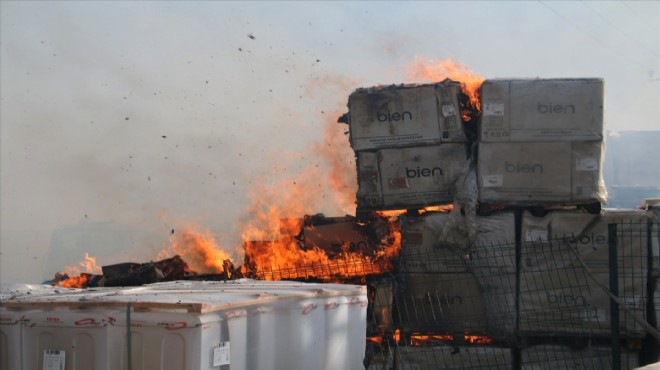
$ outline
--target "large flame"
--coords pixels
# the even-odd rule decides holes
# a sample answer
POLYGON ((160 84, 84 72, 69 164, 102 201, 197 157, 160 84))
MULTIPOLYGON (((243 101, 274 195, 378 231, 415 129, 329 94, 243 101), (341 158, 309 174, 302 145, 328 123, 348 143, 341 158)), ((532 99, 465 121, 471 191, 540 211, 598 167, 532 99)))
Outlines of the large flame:
POLYGON ((173 255, 180 255, 188 264, 191 269, 196 271, 205 273, 209 272, 216 273, 220 273, 224 271, 225 261, 231 260, 230 254, 221 248, 212 232, 205 230, 201 230, 198 226, 191 224, 182 224, 176 226, 170 238, 170 246, 159 254, 158 259, 163 259, 173 255))
POLYGON ((478 93, 479 89, 485 78, 477 74, 473 71, 465 64, 456 62, 451 59, 437 60, 416 56, 414 60, 408 67, 406 73, 406 77, 410 79, 421 80, 427 82, 437 82, 448 78, 461 83, 463 93, 469 97, 470 105, 480 113, 480 103, 478 93))
POLYGON ((336 112, 326 119, 324 130, 324 141, 313 144, 313 153, 324 159, 328 167, 327 178, 330 193, 339 208, 347 214, 354 214, 356 201, 355 196, 357 189, 357 182, 355 160, 354 162, 355 155, 349 145, 348 140, 345 134, 343 125, 337 125, 335 117, 341 116, 341 112, 336 112))

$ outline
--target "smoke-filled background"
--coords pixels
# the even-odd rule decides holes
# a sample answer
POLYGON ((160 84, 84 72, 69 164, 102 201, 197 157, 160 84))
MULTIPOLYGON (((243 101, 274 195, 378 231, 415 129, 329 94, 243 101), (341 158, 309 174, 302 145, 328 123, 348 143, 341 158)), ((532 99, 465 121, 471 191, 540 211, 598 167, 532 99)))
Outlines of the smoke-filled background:
MULTIPOLYGON (((0 217, 0 282, 39 282, 90 254, 101 264, 155 259, 182 225, 195 225, 213 236, 223 250, 240 258, 241 237, 268 237, 242 234, 275 204, 298 202, 291 217, 320 212, 333 217, 353 212, 354 164, 344 125, 335 122, 346 109, 347 97, 356 87, 418 81, 416 71, 450 58, 484 77, 599 77, 605 80, 605 130, 660 130, 660 2, 274 2, 4 2, 0 3, 1 80, 0 137, 1 212, 0 217)), ((631 155, 637 148, 633 145, 625 149, 631 155)))

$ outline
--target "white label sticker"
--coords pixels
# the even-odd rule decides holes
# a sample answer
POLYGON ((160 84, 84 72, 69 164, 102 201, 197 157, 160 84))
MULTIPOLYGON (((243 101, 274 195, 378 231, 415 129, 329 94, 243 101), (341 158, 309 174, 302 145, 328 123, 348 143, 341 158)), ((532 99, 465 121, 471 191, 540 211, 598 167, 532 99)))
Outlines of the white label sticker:
POLYGON ((43 370, 65 370, 65 360, 66 354, 64 350, 44 349, 43 370))
POLYGON ((594 171, 598 170, 599 166, 598 160, 596 158, 590 157, 586 157, 584 158, 578 158, 576 162, 576 169, 579 171, 594 171))
POLYGON ((483 115, 488 116, 503 116, 504 114, 504 104, 502 103, 486 103, 485 105, 484 103, 483 115))
POLYGON ((547 233, 546 231, 538 230, 527 230, 525 240, 531 242, 547 241, 547 233))
POLYGON ((485 187, 501 187, 503 184, 503 177, 500 173, 495 175, 483 175, 482 178, 482 186, 485 187))
POLYGON ((447 117, 456 115, 456 110, 454 106, 452 105, 443 105, 442 108, 442 113, 444 117, 447 117))
POLYGON ((230 342, 220 342, 219 346, 213 349, 213 367, 216 367, 230 364, 230 342))

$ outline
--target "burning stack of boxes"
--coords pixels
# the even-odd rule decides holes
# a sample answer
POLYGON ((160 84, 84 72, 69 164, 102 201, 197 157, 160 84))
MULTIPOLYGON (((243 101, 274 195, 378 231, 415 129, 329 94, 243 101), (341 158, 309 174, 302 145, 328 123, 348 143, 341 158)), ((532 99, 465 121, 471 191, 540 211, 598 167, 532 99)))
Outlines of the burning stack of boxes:
MULTIPOLYGON (((599 79, 518 79, 483 81, 480 93, 481 113, 477 129, 462 120, 460 101, 466 101, 458 83, 448 80, 435 84, 410 86, 406 85, 357 89, 349 98, 350 141, 356 155, 358 180, 357 213, 392 209, 409 210, 399 218, 402 234, 401 260, 395 279, 376 289, 375 297, 382 300, 375 318, 382 333, 399 331, 404 343, 410 343, 414 337, 451 336, 459 347, 465 338, 480 336, 505 347, 521 349, 521 338, 532 338, 535 344, 554 345, 542 338, 602 338, 606 343, 612 330, 609 289, 611 244, 616 242, 618 295, 623 305, 619 328, 622 338, 641 341, 646 332, 631 315, 647 320, 647 285, 650 251, 658 249, 657 215, 644 210, 600 210, 607 198, 602 174, 603 152, 603 81, 599 79), (424 207, 453 204, 451 211, 423 211, 424 207), (608 224, 618 224, 617 239, 610 240, 608 224)), ((518 360, 536 366, 539 360, 523 354, 518 360)), ((504 357, 502 368, 510 368, 511 357, 504 357)))
POLYGON ((359 189, 357 195, 357 211, 417 208, 443 203, 451 202, 456 191, 456 181, 467 173, 469 166, 467 137, 464 132, 459 103, 460 84, 448 80, 437 84, 414 86, 395 86, 359 89, 349 96, 349 119, 351 145, 356 153, 359 189))

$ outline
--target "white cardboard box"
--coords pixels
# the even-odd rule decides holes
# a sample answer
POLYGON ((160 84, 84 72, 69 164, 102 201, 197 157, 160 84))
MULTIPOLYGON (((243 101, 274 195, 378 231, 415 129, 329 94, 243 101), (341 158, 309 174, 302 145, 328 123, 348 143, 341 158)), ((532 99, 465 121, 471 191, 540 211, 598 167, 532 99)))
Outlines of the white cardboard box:
POLYGON ((551 141, 603 141, 603 79, 520 79, 518 80, 485 80, 481 88, 482 117, 480 128, 480 142, 551 141))
POLYGON ((537 142, 485 143, 479 143, 478 167, 479 200, 484 203, 516 205, 560 204, 606 203, 607 195, 602 174, 602 152, 603 144, 599 142, 537 142))
POLYGON ((358 209, 371 209, 375 210, 416 208, 451 203, 456 192, 458 183, 464 180, 469 170, 469 162, 467 154, 466 144, 449 143, 431 146, 389 149, 383 149, 373 152, 358 152, 358 187, 357 197, 358 209))
POLYGON ((385 148, 428 145, 450 142, 466 142, 458 99, 461 85, 451 80, 436 84, 409 86, 395 86, 377 87, 357 90, 349 96, 350 132, 351 145, 355 151, 371 150, 379 148, 385 148))

